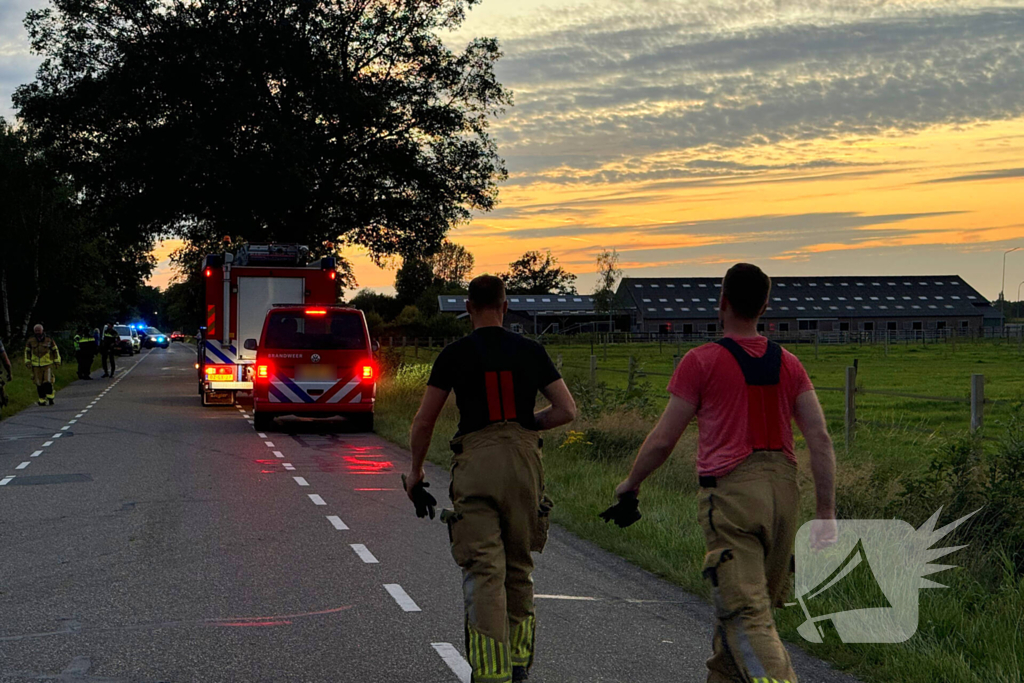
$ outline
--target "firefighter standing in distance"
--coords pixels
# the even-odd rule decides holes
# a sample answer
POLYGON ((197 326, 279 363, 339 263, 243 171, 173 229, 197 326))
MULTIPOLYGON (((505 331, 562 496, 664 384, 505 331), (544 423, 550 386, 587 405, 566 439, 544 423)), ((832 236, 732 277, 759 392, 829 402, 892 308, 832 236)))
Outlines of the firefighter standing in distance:
POLYGON ((576 408, 571 394, 542 346, 501 327, 507 308, 504 285, 498 277, 483 275, 470 282, 467 309, 475 331, 445 348, 435 361, 422 402, 411 428, 412 467, 404 486, 423 517, 434 498, 425 490, 423 465, 438 415, 453 389, 460 416, 458 432, 450 444, 453 451, 451 495, 455 511, 441 515, 449 525, 452 555, 463 571, 466 649, 474 683, 501 683, 526 680, 534 657, 535 618, 531 552, 540 552, 546 542, 551 501, 544 493, 540 431, 566 424, 575 418, 576 408), (534 413, 538 390, 552 405, 534 413))
POLYGON ((642 446, 628 478, 615 489, 619 503, 604 514, 617 521, 616 506, 635 513, 636 497, 642 482, 666 461, 689 422, 696 416, 699 428, 699 519, 708 545, 702 573, 711 585, 716 612, 712 657, 707 661, 709 683, 768 681, 797 683, 789 656, 776 631, 770 608, 781 605, 789 589, 799 502, 791 422, 794 418, 809 445, 818 512, 811 533, 811 547, 820 548, 835 542, 834 476, 835 459, 822 410, 808 375, 797 358, 757 333, 757 320, 766 310, 771 284, 769 277, 753 264, 738 264, 729 269, 723 281, 719 309, 725 337, 687 352, 669 383, 670 403, 642 446))
POLYGON ((104 373, 102 377, 113 377, 116 371, 115 362, 115 358, 118 346, 120 342, 120 335, 114 328, 114 324, 108 322, 101 336, 100 349, 104 373), (109 373, 108 370, 108 359, 109 361, 109 373))
POLYGON ((34 326, 34 335, 27 340, 25 350, 25 365, 30 368, 34 382, 37 387, 38 405, 54 405, 55 390, 53 384, 55 379, 54 368, 62 363, 58 347, 55 341, 45 333, 42 325, 38 324, 34 326))
POLYGON ((84 326, 74 338, 74 343, 76 355, 76 359, 78 363, 77 373, 78 379, 91 380, 91 369, 93 360, 97 350, 94 338, 84 326))

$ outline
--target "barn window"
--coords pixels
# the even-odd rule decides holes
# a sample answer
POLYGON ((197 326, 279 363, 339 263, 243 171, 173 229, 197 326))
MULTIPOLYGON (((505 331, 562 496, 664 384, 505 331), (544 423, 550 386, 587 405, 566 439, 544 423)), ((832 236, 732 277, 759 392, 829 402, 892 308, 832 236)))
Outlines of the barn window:
POLYGON ((715 323, 708 323, 706 326, 706 331, 710 333, 715 333, 717 330, 717 324, 715 323))
POLYGON ((874 322, 868 321, 862 322, 862 327, 863 331, 872 332, 874 331, 874 322))
POLYGON ((912 329, 916 331, 919 330, 923 330, 923 322, 919 321, 916 321, 912 322, 912 329))
POLYGON ((897 322, 893 321, 888 321, 887 324, 887 330, 890 331, 897 331, 897 322))
POLYGON ((782 322, 778 324, 778 328, 780 332, 789 332, 789 330, 790 326, 788 322, 782 322))
POLYGON ((841 332, 844 332, 849 331, 850 327, 850 323, 848 322, 840 322, 839 324, 839 328, 841 332))

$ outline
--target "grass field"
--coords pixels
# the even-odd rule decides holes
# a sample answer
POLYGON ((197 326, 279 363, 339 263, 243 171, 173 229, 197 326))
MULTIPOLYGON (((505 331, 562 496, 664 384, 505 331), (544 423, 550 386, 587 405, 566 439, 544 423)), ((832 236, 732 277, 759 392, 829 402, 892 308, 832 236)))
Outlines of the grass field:
MULTIPOLYGON (((1021 530, 1024 508, 1024 423, 1019 414, 1024 378, 1015 344, 977 343, 897 346, 851 346, 819 347, 816 360, 814 345, 790 345, 817 385, 841 387, 846 366, 858 360, 858 387, 946 397, 968 397, 970 374, 980 372, 986 375, 986 397, 1007 401, 986 407, 985 441, 968 439, 969 405, 859 394, 857 435, 848 452, 843 443, 843 394, 823 391, 821 395, 837 445, 839 518, 901 518, 917 527, 940 505, 946 506, 942 524, 983 504, 988 508, 948 542, 971 545, 943 561, 961 567, 932 577, 950 589, 922 591, 919 633, 899 645, 806 644, 795 631, 804 616, 798 607, 776 611, 782 636, 868 681, 1021 683, 1024 679, 1024 534, 1021 530)), ((545 465, 548 487, 556 501, 554 519, 574 532, 700 595, 708 595, 699 571, 704 552, 703 539, 696 521, 695 428, 687 431, 667 465, 646 483, 640 498, 644 519, 626 531, 603 524, 596 514, 610 503, 613 487, 625 476, 637 449, 667 398, 664 387, 671 372, 676 345, 612 345, 605 361, 603 348, 594 348, 599 362, 599 391, 588 390, 590 345, 548 346, 551 357, 562 356, 564 373, 585 413, 574 424, 545 437, 545 465), (637 386, 632 393, 625 392, 629 355, 637 360, 637 386)), ((377 412, 378 433, 406 446, 409 428, 434 354, 420 348, 419 357, 382 379, 377 412)), ((429 458, 436 463, 448 464, 447 438, 455 431, 456 413, 450 400, 437 427, 429 458)), ((797 442, 801 462, 802 516, 809 520, 814 505, 803 444, 797 442)), ((854 605, 856 594, 845 597, 854 605)))
MULTIPOLYGON (((31 378, 30 370, 21 363, 21 355, 8 353, 12 363, 13 375, 13 381, 6 384, 6 390, 10 398, 10 404, 2 410, 2 417, 5 419, 28 407, 36 404, 37 398, 36 388, 31 378)), ((77 363, 73 359, 70 363, 66 362, 57 368, 55 387, 58 391, 72 382, 77 380, 77 363)), ((99 367, 100 360, 98 355, 92 369, 99 367)))

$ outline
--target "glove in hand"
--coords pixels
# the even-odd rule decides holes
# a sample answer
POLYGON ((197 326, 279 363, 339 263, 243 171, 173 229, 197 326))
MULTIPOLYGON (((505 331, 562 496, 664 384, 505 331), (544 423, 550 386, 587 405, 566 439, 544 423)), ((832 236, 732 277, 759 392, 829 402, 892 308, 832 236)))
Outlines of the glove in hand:
POLYGON ((612 521, 621 528, 625 528, 633 524, 643 517, 638 508, 638 497, 634 492, 629 492, 622 495, 616 504, 612 505, 599 515, 603 519, 607 522, 612 521))
POLYGON ((436 499, 425 489, 430 486, 428 482, 419 482, 410 492, 406 484, 406 477, 403 473, 402 478, 403 488, 410 493, 415 507, 417 518, 424 518, 429 514, 430 519, 435 519, 435 508, 437 504, 436 499))

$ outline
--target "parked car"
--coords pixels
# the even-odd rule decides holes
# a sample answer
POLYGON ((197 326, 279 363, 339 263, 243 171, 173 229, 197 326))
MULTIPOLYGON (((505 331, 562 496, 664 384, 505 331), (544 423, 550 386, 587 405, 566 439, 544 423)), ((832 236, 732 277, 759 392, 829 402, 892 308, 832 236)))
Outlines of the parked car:
POLYGON ((146 327, 146 336, 143 342, 145 347, 151 349, 157 347, 167 349, 170 344, 170 339, 156 328, 152 327, 146 327))
POLYGON ((185 342, 185 335, 182 331, 176 330, 171 333, 170 338, 171 342, 185 342))
POLYGON ((267 313, 260 339, 245 339, 244 348, 256 351, 253 391, 255 428, 267 430, 277 417, 292 415, 304 418, 323 418, 341 416, 361 430, 372 431, 378 367, 373 358, 375 344, 371 342, 365 318, 361 311, 341 306, 277 306, 267 313))
POLYGON ((115 325, 114 328, 119 336, 119 341, 117 349, 119 354, 133 355, 140 352, 141 347, 139 339, 135 330, 127 325, 115 325))

